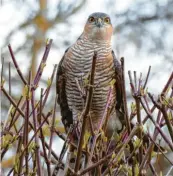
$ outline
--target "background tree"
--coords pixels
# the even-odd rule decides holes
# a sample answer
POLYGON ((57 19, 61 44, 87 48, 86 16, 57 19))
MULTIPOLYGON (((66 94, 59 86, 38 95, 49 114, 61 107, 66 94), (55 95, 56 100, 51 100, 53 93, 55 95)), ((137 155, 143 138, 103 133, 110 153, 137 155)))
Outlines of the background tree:
MULTIPOLYGON (((173 11, 172 12, 173 4, 173 0, 168 0, 164 1, 160 0, 154 1, 156 0, 147 1, 149 0, 142 0, 140 1, 136 1, 125 11, 118 13, 113 13, 115 17, 114 19, 116 24, 115 29, 115 33, 117 33, 121 36, 124 36, 117 45, 121 45, 121 50, 125 43, 127 46, 129 42, 133 42, 137 48, 137 49, 141 49, 146 52, 163 54, 164 56, 168 57, 167 55, 171 55, 170 51, 172 51, 172 41, 169 40, 170 34, 172 33, 173 11)), ((116 1, 111 1, 109 2, 116 6, 116 1)), ((171 63, 172 61, 169 56, 169 60, 171 63)))

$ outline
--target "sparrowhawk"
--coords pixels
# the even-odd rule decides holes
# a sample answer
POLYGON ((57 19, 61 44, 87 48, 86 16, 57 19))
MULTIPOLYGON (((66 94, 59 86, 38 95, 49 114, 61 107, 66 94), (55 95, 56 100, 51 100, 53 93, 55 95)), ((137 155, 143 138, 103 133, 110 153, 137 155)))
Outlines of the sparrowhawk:
MULTIPOLYGON (((85 103, 85 99, 86 89, 85 85, 88 79, 91 69, 93 57, 95 52, 97 53, 96 67, 95 72, 94 81, 94 85, 92 85, 94 88, 91 107, 89 114, 91 118, 94 130, 97 130, 98 125, 102 119, 103 115, 106 105, 111 82, 114 82, 113 87, 112 95, 112 99, 110 105, 111 112, 108 118, 107 130, 106 131, 106 136, 110 139, 113 134, 118 130, 122 130, 122 127, 125 123, 123 112, 122 89, 122 72, 121 65, 116 58, 111 46, 111 38, 113 33, 113 29, 109 15, 103 13, 94 13, 89 16, 83 31, 81 35, 73 45, 66 50, 64 55, 59 64, 58 70, 57 71, 56 88, 58 96, 58 102, 60 106, 62 118, 62 121, 67 133, 69 128, 69 127, 77 121, 81 120, 83 119, 79 119, 81 113, 84 108, 85 103)), ((91 125, 87 120, 87 129, 85 129, 90 131, 91 125)), ((148 138, 144 133, 144 141, 149 144, 148 138)), ((72 160, 75 160, 75 155, 72 160)), ((71 156, 69 160, 71 160, 71 156)))
MULTIPOLYGON (((113 134, 118 130, 122 130, 122 124, 117 116, 122 117, 121 108, 122 110, 122 100, 121 77, 121 66, 119 62, 116 58, 112 49, 111 44, 111 38, 113 33, 113 29, 110 18, 107 14, 103 13, 94 13, 89 16, 87 21, 82 34, 73 45, 66 50, 64 55, 59 64, 57 72, 56 86, 58 97, 58 102, 60 106, 61 111, 62 119, 66 132, 68 132, 69 128, 72 124, 78 124, 74 122, 79 122, 79 118, 81 113, 84 108, 85 104, 86 86, 87 82, 91 69, 92 64, 93 56, 95 52, 97 53, 96 66, 94 80, 94 89, 92 98, 92 102, 89 114, 92 121, 93 131, 98 130, 98 125, 102 119, 106 104, 111 82, 114 82, 112 93, 112 97, 110 105, 111 112, 107 122, 107 129, 105 135, 110 139, 113 134)), ((75 149, 71 146, 67 156, 67 165, 74 169, 75 160, 76 156, 74 154, 75 149)), ((89 122, 89 118, 87 118, 86 129, 89 132, 91 128, 91 124, 89 122)), ((73 141, 77 144, 76 134, 73 141)))
MULTIPOLYGON (((78 117, 83 109, 85 104, 85 100, 82 96, 82 91, 85 95, 85 83, 88 77, 88 75, 91 69, 92 59, 95 51, 97 53, 97 57, 95 74, 94 83, 94 90, 90 112, 91 117, 94 129, 95 131, 101 119, 106 105, 108 92, 110 87, 110 83, 114 78, 116 81, 113 90, 113 96, 111 105, 112 107, 112 111, 108 121, 107 135, 110 137, 115 130, 120 130, 122 127, 117 118, 117 113, 120 109, 122 104, 121 77, 121 66, 119 62, 116 58, 112 49, 111 44, 111 38, 113 33, 113 29, 109 15, 103 13, 97 12, 99 13, 94 13, 89 16, 85 26, 82 34, 73 45, 66 50, 64 55, 59 64, 57 73, 56 86, 58 97, 58 102, 60 106, 62 118, 62 121, 67 132, 71 124, 77 121, 78 117)), ((88 124, 86 128, 91 128, 88 124)))

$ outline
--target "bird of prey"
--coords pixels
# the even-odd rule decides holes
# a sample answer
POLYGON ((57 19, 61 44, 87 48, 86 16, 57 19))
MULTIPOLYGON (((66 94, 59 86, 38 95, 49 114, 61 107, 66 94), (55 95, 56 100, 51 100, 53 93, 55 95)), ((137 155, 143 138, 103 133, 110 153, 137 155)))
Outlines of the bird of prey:
MULTIPOLYGON (((113 33, 113 29, 110 17, 104 13, 97 12, 90 15, 87 20, 83 32, 74 44, 66 50, 64 55, 61 60, 57 72, 56 85, 56 89, 58 96, 58 101, 61 110, 62 120, 67 133, 71 125, 79 121, 79 117, 82 112, 84 108, 85 103, 85 99, 83 95, 85 95, 85 85, 88 79, 91 70, 93 58, 95 51, 97 54, 96 65, 94 79, 94 90, 92 98, 92 103, 90 109, 89 115, 90 115, 94 130, 97 130, 99 124, 103 116, 103 115, 107 101, 108 94, 110 87, 110 83, 114 82, 112 93, 112 99, 110 105, 111 111, 107 123, 106 136, 110 139, 115 132, 121 130, 125 123, 123 109, 122 78, 122 72, 121 65, 116 58, 111 46, 111 38, 113 33)), ((90 130, 91 124, 87 120, 86 130, 90 130)), ((145 134, 143 135, 146 136, 146 141, 144 138, 143 140, 146 144, 150 144, 148 138, 145 134)), ((71 158, 73 158, 73 164, 76 156, 69 158, 71 164, 71 158)))
MULTIPOLYGON (((58 102, 60 106, 62 118, 62 121, 67 132, 71 124, 78 120, 79 115, 82 111, 85 104, 84 99, 81 94, 84 93, 85 81, 88 77, 88 73, 90 72, 93 58, 94 52, 97 52, 97 57, 95 74, 94 83, 95 85, 90 112, 94 130, 96 129, 103 115, 107 101, 107 97, 111 82, 114 78, 116 80, 114 85, 111 106, 112 111, 108 121, 107 134, 110 137, 115 130, 119 130, 123 127, 117 118, 117 113, 120 109, 122 105, 122 95, 121 84, 119 84, 121 80, 121 66, 119 62, 116 58, 112 49, 111 44, 111 40, 113 29, 109 15, 102 13, 98 12, 90 15, 87 20, 82 34, 73 45, 66 50, 64 55, 59 64, 57 74, 56 85, 56 89, 58 96, 58 102)), ((91 128, 88 124, 86 128, 91 128)))
MULTIPOLYGON (((113 33, 113 29, 110 17, 107 14, 98 12, 99 13, 94 13, 89 16, 85 25, 83 32, 74 44, 66 50, 64 55, 61 60, 57 71, 56 84, 56 89, 58 96, 58 102, 60 106, 62 121, 64 125, 66 132, 67 133, 71 125, 77 122, 81 113, 84 108, 85 102, 85 98, 82 96, 86 94, 85 85, 88 79, 92 64, 93 57, 95 52, 97 53, 96 66, 95 70, 94 83, 94 89, 92 98, 92 102, 90 110, 90 115, 94 131, 97 130, 99 124, 103 116, 103 115, 107 101, 108 94, 110 87, 110 83, 114 82, 112 93, 112 99, 110 105, 111 112, 108 121, 107 125, 106 136, 110 139, 114 132, 122 129, 122 124, 117 116, 121 116, 122 102, 121 74, 121 66, 119 62, 116 58, 112 49, 111 44, 111 38, 113 33)), ((70 156, 68 155, 70 162, 69 164, 72 169, 75 161, 73 154, 73 149, 71 149, 70 156)), ((91 126, 87 117, 86 130, 90 131, 91 126)))

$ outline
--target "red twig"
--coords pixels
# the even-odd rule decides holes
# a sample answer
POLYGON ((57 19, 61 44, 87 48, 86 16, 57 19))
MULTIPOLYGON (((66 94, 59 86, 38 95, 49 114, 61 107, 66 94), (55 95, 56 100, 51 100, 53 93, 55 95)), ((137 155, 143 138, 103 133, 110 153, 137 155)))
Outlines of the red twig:
POLYGON ((148 94, 149 96, 154 105, 162 112, 164 118, 168 128, 169 133, 171 137, 173 143, 173 131, 172 126, 170 122, 166 111, 165 106, 164 104, 160 104, 154 100, 153 96, 149 93, 148 94))
POLYGON ((39 66, 38 70, 34 79, 34 84, 35 88, 36 88, 42 75, 44 67, 45 67, 46 62, 50 49, 51 46, 53 41, 51 38, 50 40, 47 44, 46 42, 46 46, 44 54, 39 66))
POLYGON ((34 131, 36 135, 35 138, 35 142, 37 146, 35 151, 36 153, 36 160, 37 172, 38 176, 41 176, 42 174, 41 163, 40 152, 39 145, 39 141, 38 136, 36 132, 38 127, 38 123, 36 117, 35 106, 35 102, 34 104, 35 100, 35 93, 33 89, 31 89, 31 97, 32 95, 31 99, 31 103, 32 109, 33 113, 32 111, 34 126, 34 131))
POLYGON ((9 61, 9 95, 11 95, 11 63, 9 61))
POLYGON ((86 123, 86 119, 87 119, 91 104, 92 100, 93 90, 94 80, 95 70, 97 55, 98 54, 94 53, 92 64, 90 79, 89 84, 89 89, 87 93, 87 97, 85 107, 81 115, 81 116, 80 120, 81 119, 83 120, 81 134, 80 133, 80 138, 78 143, 77 154, 75 165, 75 173, 77 173, 79 169, 80 164, 80 160, 82 152, 82 148, 83 142, 85 131, 86 123))
POLYGON ((52 120, 51 131, 49 145, 49 147, 48 158, 50 162, 51 156, 52 144, 53 140, 54 128, 55 124, 56 110, 57 96, 56 94, 55 100, 53 112, 53 116, 52 120))
POLYGON ((9 44, 8 46, 11 56, 12 59, 16 69, 21 79, 26 86, 27 82, 24 77, 20 69, 20 67, 19 67, 14 55, 11 45, 9 44))
MULTIPOLYGON (((40 130, 41 141, 43 149, 44 156, 47 167, 48 175, 50 176, 51 175, 50 162, 48 158, 47 151, 46 153, 45 141, 42 128, 38 129, 40 130)), ((43 87, 41 90, 40 99, 40 103, 39 110, 38 119, 40 126, 42 124, 41 120, 42 112, 43 108, 42 110, 42 104, 43 100, 42 102, 43 94, 43 87)), ((46 120, 47 119, 44 119, 44 123, 46 120)))
POLYGON ((126 95, 125 84, 125 75, 124 77, 125 73, 124 62, 124 58, 121 58, 122 73, 122 80, 123 78, 122 83, 123 99, 124 111, 124 115, 126 120, 126 124, 128 132, 129 135, 131 131, 131 125, 130 124, 128 112, 127 103, 126 95))
POLYGON ((147 76, 145 80, 145 82, 143 86, 143 89, 145 89, 148 81, 149 75, 151 70, 151 66, 149 66, 147 76))

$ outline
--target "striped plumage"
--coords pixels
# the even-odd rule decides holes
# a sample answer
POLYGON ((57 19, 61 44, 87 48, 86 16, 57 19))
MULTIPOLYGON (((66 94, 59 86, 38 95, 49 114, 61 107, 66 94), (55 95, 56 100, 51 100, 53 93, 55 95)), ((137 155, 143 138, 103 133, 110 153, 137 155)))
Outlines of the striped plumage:
MULTIPOLYGON (((106 104, 111 81, 115 79, 116 81, 113 87, 112 96, 113 97, 110 105, 111 111, 112 109, 110 116, 108 117, 108 121, 106 134, 109 139, 113 135, 114 131, 120 130, 125 123, 123 113, 120 112, 123 111, 122 94, 122 87, 121 83, 122 81, 121 66, 118 61, 115 57, 114 53, 111 47, 111 38, 113 29, 108 15, 103 13, 95 13, 90 15, 86 24, 83 32, 75 44, 68 48, 65 53, 59 64, 57 72, 56 86, 57 90, 58 98, 58 102, 60 106, 62 118, 62 121, 67 132, 71 124, 73 124, 75 120, 77 120, 84 107, 85 101, 81 94, 85 88, 86 80, 88 80, 90 69, 91 71, 92 60, 95 50, 97 53, 96 68, 94 80, 94 90, 90 112, 92 123, 94 126, 95 131, 103 115, 105 108, 106 104)), ((68 169, 68 165, 74 170, 74 163, 76 159, 76 155, 74 153, 75 148, 71 145, 67 158, 66 169, 68 169)), ((143 142, 147 145, 149 144, 148 136, 144 134, 143 142)), ((74 134, 73 142, 77 142, 76 133, 71 133, 74 134)), ((87 129, 90 129, 90 125, 88 121, 87 125, 87 129)), ((156 150, 158 148, 156 145, 156 150)), ((56 168, 60 169, 58 166, 56 168)), ((133 124, 130 125, 133 127, 133 124)))
MULTIPOLYGON (((97 52, 96 71, 95 70, 94 91, 92 101, 91 109, 90 113, 94 128, 96 130, 97 125, 102 117, 105 109, 108 94, 110 86, 110 82, 114 79, 116 79, 116 84, 113 90, 113 97, 111 105, 113 110, 110 117, 111 123, 107 126, 113 129, 109 129, 112 133, 115 128, 121 129, 121 125, 116 124, 116 110, 120 109, 121 101, 121 91, 118 83, 120 72, 121 71, 119 62, 116 59, 112 50, 111 45, 111 38, 113 29, 111 24, 110 19, 107 14, 101 13, 95 13, 90 16, 85 26, 83 34, 79 38, 72 46, 68 48, 63 57, 59 65, 57 76, 57 84, 58 102, 60 105, 63 123, 66 129, 71 124, 77 119, 84 107, 85 102, 81 95, 81 91, 79 89, 85 90, 85 83, 89 76, 89 73, 91 69, 92 59, 95 51, 97 52), (92 22, 93 18, 94 18, 95 23, 92 22), (119 127, 115 126, 119 125, 119 127)), ((90 125, 87 125, 88 130, 89 129, 90 125)))
MULTIPOLYGON (((93 124, 96 125, 95 121, 96 123, 101 118, 106 105, 108 90, 109 92, 110 83, 113 78, 115 73, 114 70, 114 66, 111 47, 109 43, 95 43, 85 38, 80 38, 73 46, 69 48, 69 49, 65 55, 64 62, 62 63, 62 67, 65 73, 66 85, 66 92, 68 104, 73 113, 73 119, 76 120, 78 116, 84 107, 84 100, 81 96, 81 93, 78 88, 77 81, 82 89, 83 88, 86 80, 88 79, 89 73, 91 69, 92 60, 95 50, 97 53, 98 58, 96 64, 95 81, 96 88, 94 88, 91 110, 93 124)), ((114 100, 115 98, 115 90, 114 92, 114 100)))

